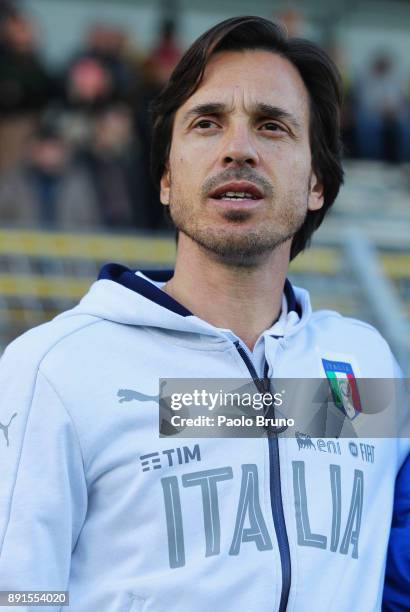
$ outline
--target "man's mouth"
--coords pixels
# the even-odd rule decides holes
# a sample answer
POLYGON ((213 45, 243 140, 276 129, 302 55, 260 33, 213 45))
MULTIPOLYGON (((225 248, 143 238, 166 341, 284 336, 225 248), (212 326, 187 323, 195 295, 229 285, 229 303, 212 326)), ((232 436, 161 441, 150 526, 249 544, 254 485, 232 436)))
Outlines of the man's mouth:
POLYGON ((255 185, 251 183, 243 181, 238 182, 234 182, 220 186, 213 191, 210 195, 211 199, 238 202, 243 202, 251 200, 261 200, 264 196, 261 190, 255 185))
POLYGON ((229 192, 225 192, 220 195, 216 196, 214 196, 214 199, 218 199, 233 200, 233 201, 240 200, 248 200, 250 199, 255 200, 260 199, 248 192, 241 192, 227 191, 229 192))

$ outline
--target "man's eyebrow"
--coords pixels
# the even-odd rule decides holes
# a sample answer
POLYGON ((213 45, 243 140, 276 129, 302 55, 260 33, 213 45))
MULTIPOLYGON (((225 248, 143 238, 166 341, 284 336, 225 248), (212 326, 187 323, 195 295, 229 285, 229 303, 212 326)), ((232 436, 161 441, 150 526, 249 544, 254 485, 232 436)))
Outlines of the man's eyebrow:
POLYGON ((191 118, 203 115, 219 115, 227 111, 226 105, 222 103, 204 103, 196 105, 186 112, 183 118, 183 122, 185 122, 191 118))
POLYGON ((302 126, 299 120, 295 116, 295 115, 286 110, 279 107, 264 103, 257 103, 252 109, 253 114, 265 118, 270 118, 274 119, 283 120, 293 125, 296 130, 302 130, 302 126))
MULTIPOLYGON (((260 102, 252 106, 250 110, 251 114, 258 117, 269 118, 286 121, 293 125, 296 130, 303 130, 300 121, 295 116, 295 115, 284 109, 270 104, 260 102)), ((197 117, 203 115, 220 115, 230 111, 224 103, 210 102, 196 105, 186 112, 183 118, 184 123, 193 117, 197 117)))

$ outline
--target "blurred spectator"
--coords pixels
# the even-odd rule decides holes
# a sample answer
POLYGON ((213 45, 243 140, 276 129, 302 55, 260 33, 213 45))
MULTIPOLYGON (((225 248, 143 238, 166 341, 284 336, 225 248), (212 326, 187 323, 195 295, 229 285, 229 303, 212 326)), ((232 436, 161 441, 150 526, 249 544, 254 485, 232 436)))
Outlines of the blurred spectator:
POLYGON ((109 101, 114 97, 114 86, 111 74, 101 61, 95 58, 85 56, 76 60, 71 66, 69 70, 66 86, 66 91, 69 104, 74 106, 96 107, 109 101))
POLYGON ((167 82, 174 68, 178 62, 182 54, 180 46, 177 40, 176 31, 176 25, 174 21, 167 19, 161 23, 159 37, 150 54, 148 60, 150 64, 150 70, 154 73, 154 77, 157 82, 163 85, 167 82))
POLYGON ((26 15, 10 8, 4 12, 0 25, 0 169, 8 167, 21 160, 21 155, 25 140, 35 127, 37 115, 56 93, 56 83, 40 59, 36 47, 36 29, 32 21, 26 15))
POLYGON ((140 193, 144 199, 146 214, 147 227, 153 230, 159 230, 167 228, 167 222, 164 213, 164 208, 160 202, 158 189, 152 181, 150 167, 152 126, 151 124, 150 107, 152 102, 159 93, 163 86, 162 77, 157 68, 157 64, 151 57, 147 57, 143 65, 143 86, 137 103, 134 108, 135 112, 135 117, 136 137, 141 144, 141 160, 143 176, 142 179, 140 193))
POLYGON ((99 59, 86 56, 76 57, 68 68, 65 79, 65 109, 61 116, 61 121, 67 141, 74 147, 84 147, 91 137, 91 126, 93 118, 96 112, 114 100, 114 86, 111 74, 99 59))
POLYGON ((29 143, 26 161, 3 176, 0 181, 0 217, 2 224, 20 227, 38 227, 69 230, 98 227, 101 221, 92 185, 85 171, 74 163, 68 146, 54 128, 42 127, 35 134, 29 143))
POLYGON ((177 40, 175 21, 165 19, 160 26, 159 37, 151 52, 145 59, 142 65, 142 81, 143 85, 135 109, 136 126, 141 144, 142 154, 143 176, 140 193, 144 196, 146 216, 145 221, 149 228, 155 230, 170 229, 164 214, 164 209, 160 202, 158 188, 153 184, 150 173, 151 137, 151 122, 149 109, 152 101, 159 93, 170 76, 182 53, 180 45, 177 40))
POLYGON ((355 88, 355 98, 354 129, 359 157, 395 162, 399 162, 404 160, 410 134, 408 128, 409 112, 406 98, 404 81, 399 75, 396 70, 391 57, 385 53, 380 53, 373 60, 367 72, 359 80, 355 88))
POLYGON ((100 23, 92 26, 87 32, 83 49, 74 56, 68 65, 65 76, 65 111, 63 118, 65 133, 67 138, 73 145, 83 148, 92 136, 91 131, 91 126, 94 116, 109 105, 119 102, 126 102, 135 106, 138 95, 138 90, 140 79, 138 70, 134 62, 128 59, 127 38, 123 30, 114 26, 100 23))
POLYGON ((354 104, 352 76, 349 68, 346 62, 344 50, 338 43, 333 40, 328 46, 327 51, 339 70, 342 78, 343 86, 343 104, 341 118, 341 128, 344 152, 346 157, 357 157, 357 151, 355 135, 354 116, 354 104))
POLYGON ((142 169, 140 156, 141 152, 133 138, 132 113, 125 104, 115 104, 101 110, 97 113, 92 123, 92 135, 88 146, 84 148, 80 156, 83 167, 87 169, 91 180, 103 223, 107 227, 120 227, 124 228, 136 226, 142 228, 150 227, 145 208, 145 200, 141 191, 142 175, 142 169))
POLYGON ((274 21, 278 20, 285 28, 288 33, 290 37, 297 37, 302 35, 303 27, 303 18, 301 13, 297 10, 293 8, 287 8, 281 11, 280 11, 277 17, 274 14, 274 21))
POLYGON ((127 36, 122 29, 106 24, 94 24, 87 33, 83 50, 76 54, 69 64, 66 79, 66 94, 69 105, 90 108, 115 101, 126 101, 130 100, 137 85, 138 79, 134 66, 128 59, 126 51, 127 36))
POLYGON ((0 114, 13 114, 13 115, 41 109, 48 103, 51 95, 55 92, 53 80, 38 55, 36 48, 36 30, 32 21, 25 15, 15 12, 5 17, 1 24, 0 94, 0 114))
POLYGON ((117 98, 124 100, 129 99, 129 97, 137 85, 138 76, 135 72, 134 67, 128 59, 127 52, 127 36, 123 29, 111 25, 103 24, 97 24, 91 28, 88 34, 88 40, 86 44, 87 49, 85 53, 98 58, 109 71, 112 79, 114 88, 117 98))

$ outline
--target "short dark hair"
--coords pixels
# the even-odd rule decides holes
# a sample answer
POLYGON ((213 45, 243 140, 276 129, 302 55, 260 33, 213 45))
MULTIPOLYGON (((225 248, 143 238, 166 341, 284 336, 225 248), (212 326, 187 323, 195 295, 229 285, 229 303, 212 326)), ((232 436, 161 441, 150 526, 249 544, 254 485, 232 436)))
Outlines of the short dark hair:
POLYGON ((312 168, 323 187, 324 203, 321 209, 308 212, 305 222, 292 240, 291 259, 306 248, 314 231, 319 227, 327 211, 335 200, 343 181, 342 150, 340 135, 340 113, 342 101, 342 84, 339 71, 328 55, 314 43, 304 39, 289 37, 282 27, 264 18, 252 16, 242 16, 228 19, 218 24, 199 37, 186 52, 174 70, 168 82, 151 106, 153 124, 151 168, 154 181, 158 186, 166 168, 171 144, 173 124, 176 112, 198 88, 202 80, 206 66, 212 56, 222 51, 267 50, 277 54, 291 62, 297 69, 309 94, 310 110, 310 143, 312 155, 312 168))

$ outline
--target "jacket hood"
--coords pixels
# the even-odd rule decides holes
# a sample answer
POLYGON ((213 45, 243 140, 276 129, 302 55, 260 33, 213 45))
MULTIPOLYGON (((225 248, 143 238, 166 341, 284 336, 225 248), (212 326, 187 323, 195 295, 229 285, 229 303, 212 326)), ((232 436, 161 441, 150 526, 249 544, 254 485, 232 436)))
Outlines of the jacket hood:
MULTIPOLYGON (((196 316, 160 288, 173 276, 173 270, 133 271, 122 265, 113 263, 106 265, 101 269, 98 280, 92 284, 88 292, 74 309, 64 313, 59 317, 86 314, 122 324, 155 327, 176 331, 203 334, 221 337, 222 331, 196 316)), ((287 279, 284 288, 284 298, 283 302, 288 314, 280 319, 279 328, 272 329, 272 334, 279 336, 291 336, 305 326, 311 315, 311 307, 308 293, 302 289, 293 287, 287 279)))

